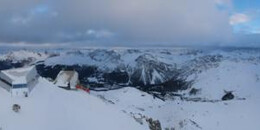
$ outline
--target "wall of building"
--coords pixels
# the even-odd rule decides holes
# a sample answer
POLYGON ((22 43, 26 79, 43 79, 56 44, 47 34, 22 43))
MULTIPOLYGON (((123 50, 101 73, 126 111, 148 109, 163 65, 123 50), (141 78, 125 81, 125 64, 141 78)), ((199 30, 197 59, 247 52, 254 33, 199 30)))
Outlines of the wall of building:
POLYGON ((27 74, 26 78, 27 82, 27 86, 29 91, 30 92, 36 84, 38 80, 39 76, 35 67, 27 74))
POLYGON ((31 81, 27 83, 27 86, 30 93, 32 90, 38 82, 38 80, 39 76, 37 74, 37 77, 32 80, 31 81))
POLYGON ((11 86, 5 83, 0 80, 0 87, 4 88, 5 89, 9 92, 10 92, 11 86))
POLYGON ((5 89, 9 92, 10 92, 12 86, 11 82, 12 84, 12 80, 4 74, 5 73, 0 72, 0 87, 4 88, 5 89))
POLYGON ((11 92, 12 96, 25 96, 26 93, 28 96, 29 92, 29 91, 27 87, 26 88, 12 89, 11 88, 11 92))
POLYGON ((8 76, 1 72, 0 73, 0 78, 4 79, 5 80, 11 84, 12 83, 12 79, 8 77, 8 76))
POLYGON ((71 79, 70 82, 70 88, 72 89, 76 89, 76 85, 78 84, 78 73, 75 73, 71 79))

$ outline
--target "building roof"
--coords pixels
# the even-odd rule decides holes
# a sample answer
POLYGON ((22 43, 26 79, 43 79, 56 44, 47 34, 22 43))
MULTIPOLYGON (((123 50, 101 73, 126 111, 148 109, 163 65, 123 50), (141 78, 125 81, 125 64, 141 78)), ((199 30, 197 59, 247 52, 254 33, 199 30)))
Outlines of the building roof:
POLYGON ((33 66, 29 66, 31 67, 18 68, 6 70, 0 71, 11 79, 13 84, 23 84, 27 82, 26 79, 27 74, 35 67, 33 66))
POLYGON ((75 71, 60 71, 56 79, 55 84, 62 87, 64 86, 65 88, 67 86, 69 82, 72 78, 73 76, 77 74, 77 72, 75 71))

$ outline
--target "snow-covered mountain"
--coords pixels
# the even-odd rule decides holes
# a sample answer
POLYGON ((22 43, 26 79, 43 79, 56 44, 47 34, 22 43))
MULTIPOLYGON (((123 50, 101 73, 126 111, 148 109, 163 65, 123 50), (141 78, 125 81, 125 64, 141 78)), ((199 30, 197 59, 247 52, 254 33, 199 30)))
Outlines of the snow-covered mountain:
POLYGON ((54 79, 60 70, 65 69, 73 69, 79 72, 81 84, 92 84, 93 89, 96 88, 108 88, 112 86, 134 86, 140 88, 150 89, 151 85, 156 91, 160 88, 166 91, 165 89, 176 90, 184 88, 185 89, 191 87, 190 85, 196 81, 197 75, 211 69, 219 67, 222 63, 230 62, 235 64, 238 63, 260 64, 260 51, 257 49, 241 49, 237 48, 233 49, 209 49, 211 50, 201 49, 175 48, 162 49, 146 48, 141 49, 125 48, 92 49, 91 49, 89 48, 85 49, 55 49, 35 51, 36 50, 29 50, 7 51, 3 54, 0 55, 0 70, 16 67, 27 66, 27 65, 36 64, 38 71, 41 76, 54 79), (174 84, 175 88, 168 88, 169 84, 174 84))
POLYGON ((63 68, 68 68, 77 70, 84 73, 80 73, 82 83, 89 83, 88 78, 96 78, 97 84, 110 84, 123 85, 140 86, 159 85, 163 85, 163 83, 168 82, 172 80, 175 81, 176 76, 182 72, 183 65, 190 60, 196 57, 197 53, 197 50, 177 49, 163 49, 159 50, 149 49, 87 49, 83 50, 69 50, 60 52, 57 56, 46 59, 44 63, 38 66, 40 72, 44 76, 53 78, 57 74, 48 76, 45 72, 47 70, 54 72, 59 71, 63 68), (89 72, 82 71, 84 70, 89 72))
POLYGON ((39 52, 30 51, 26 50, 21 50, 13 51, 11 50, 7 51, 6 49, 6 53, 2 52, 0 56, 0 70, 12 68, 21 67, 36 63, 40 61, 42 61, 46 59, 49 55, 45 53, 39 52))
POLYGON ((13 62, 19 62, 24 61, 31 62, 35 62, 46 59, 49 56, 45 53, 36 52, 32 51, 24 50, 21 50, 17 51, 11 51, 5 54, 1 55, 0 56, 0 60, 9 60, 13 62))
MULTIPOLYGON (((92 83, 93 88, 108 88, 112 86, 125 86, 127 85, 145 88, 153 86, 154 90, 158 90, 158 88, 167 88, 169 83, 171 84, 175 84, 176 88, 189 88, 191 83, 196 79, 196 75, 212 68, 216 68, 223 62, 228 61, 236 63, 239 62, 246 62, 254 64, 260 64, 260 57, 259 50, 255 49, 213 49, 209 50, 203 49, 173 48, 164 49, 145 48, 141 49, 125 48, 93 49, 88 49, 62 49, 42 50, 37 52, 26 50, 10 51, 5 54, 0 55, 0 69, 5 69, 15 67, 19 67, 32 64, 37 64, 37 68, 41 76, 54 79, 60 70, 65 69, 72 69, 77 70, 80 74, 80 79, 81 83, 86 84, 92 83)), ((179 90, 174 88, 170 90, 179 90)))
MULTIPOLYGON (((102 102, 124 113, 133 119, 145 129, 148 129, 147 124, 148 120, 150 119, 159 121, 163 129, 187 130, 221 130, 230 129, 243 130, 245 129, 256 130, 260 129, 258 121, 260 120, 260 98, 258 93, 260 92, 260 49, 231 48, 209 49, 173 48, 162 48, 160 49, 148 48, 137 49, 133 48, 110 48, 104 49, 85 48, 81 49, 58 49, 42 50, 38 51, 30 50, 15 51, 11 50, 1 54, 0 59, 0 68, 3 69, 36 64, 39 74, 43 77, 54 80, 61 69, 73 69, 79 72, 81 84, 90 84, 92 89, 91 96, 98 97, 95 101, 102 102), (235 97, 228 101, 223 101, 222 99, 229 91, 235 97)), ((4 100, 14 100, 5 97, 4 100)), ((33 91, 44 91, 38 89, 33 91)), ((18 99, 17 102, 24 102, 18 99)), ((8 124, 2 120, 3 124, 8 124)), ((54 98, 60 98, 58 95, 54 98)), ((45 93, 48 93, 46 88, 45 93)), ((8 104, 3 105, 8 107, 8 104)))

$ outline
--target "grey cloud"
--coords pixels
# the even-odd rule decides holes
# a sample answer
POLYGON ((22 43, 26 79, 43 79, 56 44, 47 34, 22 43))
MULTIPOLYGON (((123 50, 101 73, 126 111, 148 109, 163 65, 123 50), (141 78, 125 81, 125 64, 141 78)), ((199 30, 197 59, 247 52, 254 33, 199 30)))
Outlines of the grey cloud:
POLYGON ((233 44, 231 45, 235 45, 241 47, 260 47, 260 34, 236 34, 234 37, 233 44))
POLYGON ((46 0, 41 2, 33 0, 21 0, 17 3, 13 3, 9 0, 0 0, 0 40, 3 42, 24 42, 33 43, 56 42, 71 42, 94 43, 101 43, 105 45, 113 45, 148 44, 183 45, 207 45, 211 44, 215 45, 229 43, 232 38, 232 28, 229 24, 229 18, 228 13, 222 10, 218 10, 214 1, 210 0, 122 0, 50 0, 46 0), (32 12, 39 7, 46 6, 48 11, 32 12))

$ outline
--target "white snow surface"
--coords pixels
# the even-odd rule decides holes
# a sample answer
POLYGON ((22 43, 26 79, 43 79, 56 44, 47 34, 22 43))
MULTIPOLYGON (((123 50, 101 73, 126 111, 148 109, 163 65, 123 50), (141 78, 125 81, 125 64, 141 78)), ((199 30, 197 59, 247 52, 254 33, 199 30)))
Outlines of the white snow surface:
POLYGON ((254 64, 242 62, 222 61, 219 67, 210 69, 199 74, 197 79, 194 85, 193 86, 194 88, 198 88, 202 90, 200 96, 203 97, 213 99, 218 99, 222 97, 224 92, 224 90, 229 91, 233 91, 235 95, 239 95, 240 98, 249 98, 253 96, 259 95, 260 89, 260 83, 259 79, 260 71, 260 65, 258 64, 254 64))
POLYGON ((200 102, 184 101, 177 98, 173 100, 167 100, 164 102, 159 99, 154 99, 153 96, 130 87, 117 90, 102 92, 92 92, 92 94, 103 98, 107 101, 114 102, 117 107, 125 111, 130 115, 134 115, 138 117, 140 114, 160 121, 163 128, 175 128, 175 130, 246 130, 260 130, 260 77, 260 64, 254 64, 247 62, 236 62, 228 60, 224 60, 217 68, 212 68, 196 75, 197 76, 191 75, 191 77, 197 77, 195 84, 192 84, 194 88, 202 89, 200 93, 194 96, 190 96, 186 94, 187 97, 194 98, 198 97, 203 99, 212 100, 218 100, 218 102, 200 102), (235 96, 235 100, 225 101, 221 101, 222 96, 225 94, 223 90, 232 91, 235 96))
MULTIPOLYGON (((212 103, 206 102, 192 102, 182 101, 177 99, 173 101, 168 101, 164 102, 157 99, 153 99, 153 97, 149 95, 134 89, 135 88, 124 88, 120 90, 116 90, 105 92, 101 92, 95 93, 95 95, 102 96, 107 100, 114 102, 117 107, 125 111, 130 115, 132 114, 138 117, 140 114, 153 119, 160 121, 163 128, 174 128, 177 130, 201 130, 199 129, 208 130, 243 130, 247 129, 254 130, 259 130, 260 126, 259 122, 260 118, 260 97, 249 98, 243 101, 237 100, 221 102, 212 103), (197 126, 193 123, 196 122, 197 126)), ((145 122, 144 118, 142 122, 145 122)))
POLYGON ((78 91, 67 91, 57 87, 43 78, 40 78, 38 83, 28 98, 17 98, 13 97, 7 92, 4 89, 0 88, 0 128, 3 130, 106 130, 141 130, 148 129, 148 125, 141 125, 136 122, 133 118, 125 114, 113 106, 104 102, 101 100, 84 92, 78 91), (20 112, 16 113, 12 111, 12 104, 19 104, 21 108, 20 112))

